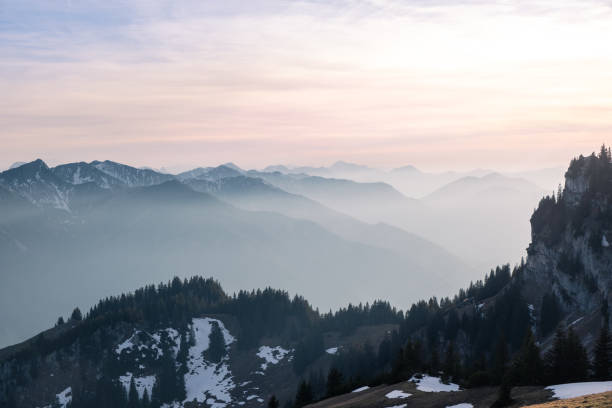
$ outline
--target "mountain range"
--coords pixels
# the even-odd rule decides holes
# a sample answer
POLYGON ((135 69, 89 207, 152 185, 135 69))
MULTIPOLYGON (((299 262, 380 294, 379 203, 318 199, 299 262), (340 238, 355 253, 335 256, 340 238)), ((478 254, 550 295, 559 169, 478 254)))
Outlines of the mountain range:
MULTIPOLYGON (((479 279, 481 269, 519 260, 529 242, 529 215, 544 191, 525 179, 478 171, 448 183, 419 200, 408 197, 383 181, 356 181, 328 176, 339 174, 359 174, 361 178, 382 172, 368 167, 341 162, 329 168, 300 168, 298 172, 281 167, 262 171, 242 169, 231 163, 215 167, 202 167, 174 175, 108 161, 67 163, 50 168, 40 159, 0 173, 0 193, 5 196, 3 221, 0 231, 7 256, 2 260, 6 283, 3 290, 5 305, 20 304, 20 308, 4 307, 0 317, 7 322, 0 331, 4 344, 23 338, 75 303, 85 306, 102 296, 178 274, 186 277, 193 270, 211 270, 230 291, 250 286, 279 285, 306 294, 316 305, 326 309, 350 302, 368 301, 382 296, 404 307, 423 293, 447 295, 462 282, 479 279), (130 266, 123 282, 107 279, 92 288, 90 295, 75 294, 67 281, 86 282, 89 275, 109 276, 130 266), (36 296, 46 313, 34 313, 39 307, 16 297, 35 269, 40 277, 36 296), (313 264, 318 276, 337 276, 334 288, 343 287, 342 297, 329 296, 312 287, 313 264), (378 274, 398 283, 392 294, 378 282, 366 292, 360 284, 373 264, 378 274), (49 299, 45 294, 45 286, 56 278, 64 288, 49 299), (195 222, 179 215, 192 212, 196 201, 206 215, 195 222), (144 247, 149 235, 158 236, 155 246, 144 247), (77 249, 88 257, 71 255, 77 249), (415 280, 423 274, 432 278, 415 280), (279 273, 283 280, 271 279, 279 273)), ((397 175, 426 174, 409 166, 389 172, 397 175)))
MULTIPOLYGON (((612 153, 603 147, 600 154, 573 159, 566 173, 565 188, 541 199, 530 218, 531 240, 525 260, 515 266, 501 265, 451 297, 418 300, 403 312, 382 301, 339 308, 335 312, 320 313, 305 298, 269 288, 229 294, 214 280, 196 276, 143 287, 133 292, 103 298, 84 315, 77 307, 68 318, 59 317, 55 326, 23 342, 0 350, 0 403, 10 407, 56 406, 66 407, 260 407, 268 402, 293 407, 388 407, 392 402, 430 407, 521 406, 549 401, 570 388, 575 396, 612 390, 612 350, 609 334, 612 253, 610 247, 612 228, 612 153)), ((247 247, 267 258, 274 255, 265 252, 269 244, 277 248, 277 257, 294 249, 293 239, 316 248, 297 261, 293 270, 275 271, 275 280, 300 280, 302 273, 317 284, 317 290, 339 298, 349 287, 344 274, 320 268, 325 263, 312 256, 330 248, 359 263, 378 262, 367 245, 341 248, 337 234, 324 235, 318 223, 280 215, 279 211, 302 211, 356 228, 356 221, 347 216, 339 222, 335 213, 317 203, 245 176, 174 179, 150 186, 82 190, 66 184, 41 162, 33 162, 14 175, 15 183, 3 174, 0 190, 3 249, 13 245, 1 258, 31 251, 29 245, 41 245, 55 237, 57 247, 48 251, 54 262, 70 262, 72 252, 89 259, 91 241, 96 252, 119 260, 105 271, 82 269, 66 263, 66 270, 74 272, 64 284, 88 283, 87 292, 110 281, 130 282, 130 272, 141 258, 150 257, 149 269, 168 258, 162 268, 185 268, 179 262, 191 243, 201 252, 206 247, 247 247), (65 207, 48 198, 56 191, 66 192, 65 207), (91 201, 74 199, 101 190, 108 192, 91 201), (252 204, 257 210, 238 209, 252 204), (142 252, 130 260, 130 251, 142 252), (275 211, 258 209, 276 205, 275 211), (262 242, 254 242, 250 230, 262 242), (298 230, 301 237, 286 233, 298 230)), ((352 277, 372 291, 381 280, 391 296, 400 284, 368 263, 352 277)), ((483 194, 492 189, 497 193, 500 178, 495 175, 467 181, 476 187, 465 194, 483 194)), ((47 291, 58 291, 57 275, 47 276, 42 262, 28 282, 44 281, 47 291)), ((445 194, 468 189, 453 185, 429 198, 442 201, 445 194)), ((13 289, 35 302, 40 294, 28 287, 13 289)), ((406 284, 418 284, 419 274, 406 284)), ((94 270, 100 257, 89 265, 94 270)))
MULTIPOLYGON (((263 179, 226 166, 196 171, 197 177, 167 175, 112 162, 72 163, 50 168, 40 159, 0 174, 2 216, 0 220, 3 284, 1 290, 0 337, 5 345, 38 330, 74 304, 90 305, 97 299, 127 288, 135 288, 148 282, 197 273, 214 275, 230 290, 279 284, 293 292, 305 293, 318 306, 326 309, 350 302, 370 301, 384 297, 400 303, 417 299, 423 293, 449 294, 471 270, 460 259, 434 243, 390 225, 365 223, 303 196, 284 191, 263 179), (391 292, 383 282, 398 282, 391 292), (26 291, 33 296, 28 298, 18 295, 26 291), (416 279, 423 275, 431 276, 426 280, 416 279), (366 288, 363 281, 372 281, 366 288)), ((367 185, 363 189, 373 196, 379 195, 380 185, 371 194, 367 185)), ((350 187, 358 191, 361 184, 345 181, 350 187)), ((381 190, 402 197, 383 185, 381 190)))

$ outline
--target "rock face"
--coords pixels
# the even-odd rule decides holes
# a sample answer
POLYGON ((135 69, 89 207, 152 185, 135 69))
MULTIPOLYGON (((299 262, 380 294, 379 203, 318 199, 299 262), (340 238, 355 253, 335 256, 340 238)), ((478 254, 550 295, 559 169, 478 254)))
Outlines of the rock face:
POLYGON ((612 286, 612 252, 607 239, 612 229, 612 169, 609 152, 604 150, 599 156, 580 157, 572 162, 565 176, 565 188, 555 196, 543 198, 532 217, 532 242, 529 247, 524 278, 526 282, 524 289, 526 299, 534 305, 537 315, 541 315, 543 296, 552 293, 560 300, 561 314, 566 326, 570 326, 583 335, 583 340, 588 349, 592 346, 602 318, 602 304, 609 303, 612 286))
POLYGON ((69 205, 71 189, 71 185, 56 177, 45 163, 40 158, 34 161, 0 173, 0 185, 11 192, 37 206, 46 206, 69 211, 69 205))

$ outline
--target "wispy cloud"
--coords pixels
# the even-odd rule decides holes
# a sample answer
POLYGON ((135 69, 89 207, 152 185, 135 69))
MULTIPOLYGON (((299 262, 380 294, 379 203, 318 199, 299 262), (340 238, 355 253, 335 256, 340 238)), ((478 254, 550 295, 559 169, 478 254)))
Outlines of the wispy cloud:
POLYGON ((292 160, 316 163, 342 158, 392 165, 410 162, 426 166, 507 165, 518 156, 535 162, 563 162, 578 150, 590 149, 612 133, 612 41, 612 9, 605 1, 401 1, 397 0, 281 1, 50 1, 14 0, 0 4, 0 87, 5 95, 0 101, 0 164, 44 154, 59 160, 99 157, 100 153, 153 165, 182 163, 237 161, 249 165, 292 160), (554 145, 553 153, 542 151, 547 145, 554 145), (489 152, 499 152, 493 163, 489 152), (464 151, 461 159, 453 151, 464 151))

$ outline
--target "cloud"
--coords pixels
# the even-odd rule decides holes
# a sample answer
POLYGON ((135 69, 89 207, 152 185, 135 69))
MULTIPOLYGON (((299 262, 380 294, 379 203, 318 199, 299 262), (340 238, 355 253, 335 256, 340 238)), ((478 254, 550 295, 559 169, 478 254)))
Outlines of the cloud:
MULTIPOLYGON (((322 162, 332 153, 371 162, 424 163, 450 158, 452 149, 462 150, 469 145, 475 153, 453 158, 457 166, 462 159, 481 166, 490 158, 482 151, 507 150, 516 157, 530 149, 562 138, 564 149, 554 160, 564 162, 569 150, 599 144, 612 128, 612 38, 610 7, 604 2, 344 1, 49 1, 4 2, 0 10, 0 83, 5 95, 0 101, 1 138, 0 162, 10 163, 25 155, 35 156, 49 150, 60 159, 91 155, 101 148, 142 156, 143 161, 166 142, 174 156, 166 159, 181 162, 188 147, 199 146, 209 159, 233 160, 259 166, 273 161, 287 161, 283 156, 294 153, 298 145, 305 161, 322 162), (447 158, 438 158, 439 144, 448 144, 447 158)), ((552 159, 543 151, 539 158, 552 159)))

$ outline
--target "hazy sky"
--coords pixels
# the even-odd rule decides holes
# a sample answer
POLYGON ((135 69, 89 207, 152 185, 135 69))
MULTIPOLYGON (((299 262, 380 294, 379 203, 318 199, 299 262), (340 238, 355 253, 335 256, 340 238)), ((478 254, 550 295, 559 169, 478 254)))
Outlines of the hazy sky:
POLYGON ((200 0, 196 1, 110 0, 0 0, 0 169, 14 162, 40 157, 52 163, 107 158, 139 165, 188 167, 233 161, 247 168, 275 163, 326 164, 341 159, 386 167, 412 164, 425 169, 488 167, 503 169, 564 165, 574 154, 593 151, 603 142, 612 142, 612 2, 600 0, 555 1, 347 0, 274 1, 262 0, 200 0))

